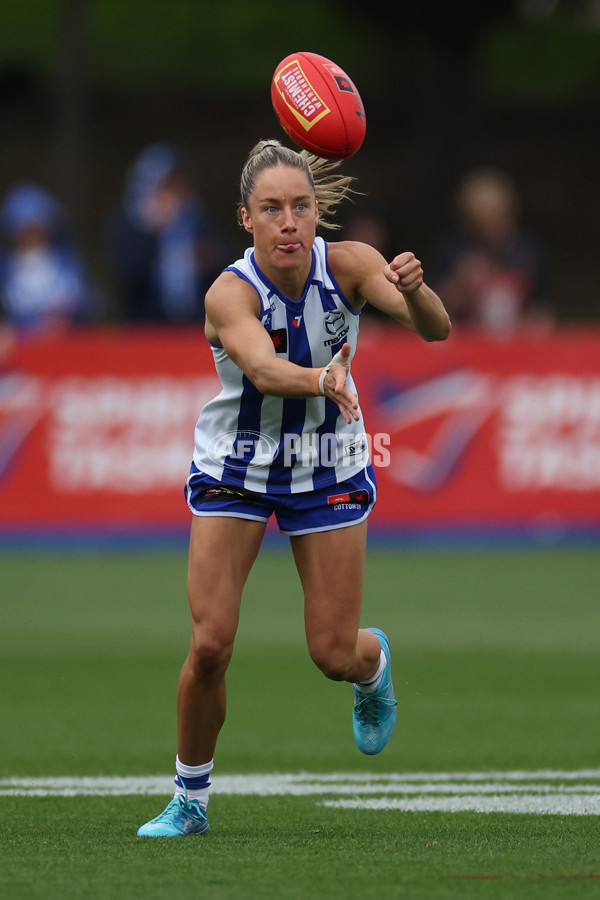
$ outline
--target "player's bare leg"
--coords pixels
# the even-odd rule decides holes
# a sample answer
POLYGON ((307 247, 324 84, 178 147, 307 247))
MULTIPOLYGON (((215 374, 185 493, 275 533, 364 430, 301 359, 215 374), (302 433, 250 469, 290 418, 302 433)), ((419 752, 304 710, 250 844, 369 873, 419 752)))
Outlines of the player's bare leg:
POLYGON ((206 811, 214 752, 226 711, 225 675, 231 658, 238 622, 243 588, 264 536, 265 524, 229 517, 211 517, 194 517, 191 530, 188 575, 188 593, 192 619, 192 637, 190 650, 181 670, 178 692, 178 754, 176 762, 175 796, 160 815, 143 825, 138 831, 138 836, 172 836, 204 834, 209 827, 206 811))
POLYGON ((262 542, 266 525, 262 523, 229 517, 194 517, 191 530, 188 575, 188 594, 192 618, 192 640, 189 654, 182 667, 178 691, 178 756, 189 767, 206 763, 213 758, 217 739, 225 718, 226 706, 225 674, 231 658, 238 624, 243 589, 262 542))
POLYGON ((314 662, 330 679, 354 682, 365 681, 375 673, 379 661, 381 648, 378 639, 368 630, 359 628, 362 604, 366 551, 367 521, 348 527, 294 537, 290 539, 305 598, 305 626, 309 651, 314 662))
POLYGON ((328 678, 354 682, 353 734, 360 751, 369 755, 379 753, 389 741, 396 719, 396 704, 391 677, 390 649, 387 635, 378 628, 359 629, 363 590, 367 526, 366 521, 354 526, 292 538, 292 546, 305 593, 305 623, 308 644, 312 659, 328 678))

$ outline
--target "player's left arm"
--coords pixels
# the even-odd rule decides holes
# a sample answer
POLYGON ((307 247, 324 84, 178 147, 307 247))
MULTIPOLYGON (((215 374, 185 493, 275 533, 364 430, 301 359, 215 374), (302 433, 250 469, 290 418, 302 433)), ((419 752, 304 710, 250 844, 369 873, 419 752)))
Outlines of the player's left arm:
POLYGON ((343 242, 338 245, 338 258, 336 267, 336 250, 332 255, 332 268, 348 299, 360 306, 369 303, 418 334, 427 341, 441 341, 448 337, 451 327, 450 319, 439 297, 425 282, 421 263, 412 252, 404 252, 398 255, 388 264, 382 255, 371 246, 358 242, 343 242), (340 271, 339 278, 335 270, 339 266, 340 271))

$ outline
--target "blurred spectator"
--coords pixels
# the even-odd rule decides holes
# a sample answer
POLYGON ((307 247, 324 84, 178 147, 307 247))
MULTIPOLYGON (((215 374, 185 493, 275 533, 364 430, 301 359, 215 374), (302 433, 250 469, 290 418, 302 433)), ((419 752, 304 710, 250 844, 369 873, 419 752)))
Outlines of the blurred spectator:
POLYGON ((155 143, 144 149, 134 163, 128 175, 121 209, 115 214, 109 224, 109 250, 119 282, 126 319, 132 322, 164 322, 179 323, 201 321, 204 316, 204 292, 228 262, 229 249, 216 223, 195 191, 186 170, 183 154, 179 148, 169 143, 155 143))
POLYGON ((539 242, 521 230, 518 220, 518 195, 512 179, 503 171, 483 168, 469 172, 459 184, 456 197, 457 230, 442 242, 433 274, 432 285, 442 298, 454 324, 474 326, 488 333, 505 336, 525 328, 544 331, 552 324, 548 268, 545 254, 539 242))
POLYGON ((35 184, 23 183, 15 186, 7 193, 0 209, 0 227, 2 231, 2 244, 0 250, 0 317, 6 326, 14 328, 19 333, 55 332, 90 320, 96 301, 95 293, 69 232, 69 223, 64 209, 50 194, 35 184))

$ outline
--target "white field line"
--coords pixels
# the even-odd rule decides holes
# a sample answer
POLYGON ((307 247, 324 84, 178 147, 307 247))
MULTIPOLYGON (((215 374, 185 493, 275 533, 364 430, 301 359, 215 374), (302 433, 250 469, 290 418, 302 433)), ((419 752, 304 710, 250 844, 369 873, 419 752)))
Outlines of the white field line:
POLYGON ((542 797, 529 794, 506 796, 471 796, 466 794, 460 797, 414 797, 409 799, 391 798, 381 799, 324 801, 319 805, 340 809, 383 810, 397 810, 407 812, 459 812, 494 813, 511 813, 545 815, 576 815, 581 816, 600 815, 600 791, 592 796, 574 795, 566 796, 558 794, 542 797))
MULTIPOLYGON (((214 795, 295 796, 314 796, 321 805, 343 809, 457 812, 461 811, 577 815, 600 815, 600 768, 574 771, 549 770, 492 772, 375 774, 364 773, 241 775, 214 776, 213 791, 214 795)), ((169 796, 173 790, 172 775, 146 777, 98 777, 0 778, 0 796, 40 797, 117 796, 141 794, 169 796)))

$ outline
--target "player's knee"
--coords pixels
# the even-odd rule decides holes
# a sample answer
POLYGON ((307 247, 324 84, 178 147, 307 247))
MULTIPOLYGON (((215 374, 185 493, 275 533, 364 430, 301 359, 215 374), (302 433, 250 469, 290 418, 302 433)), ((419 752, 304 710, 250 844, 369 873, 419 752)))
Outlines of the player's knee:
POLYGON ((227 669, 233 652, 233 642, 217 635, 206 633, 194 636, 191 647, 189 661, 197 680, 202 681, 208 679, 221 677, 227 669))
POLYGON ((309 646, 309 652, 314 663, 328 679, 336 681, 346 680, 354 662, 353 648, 347 648, 335 642, 319 641, 309 646))

